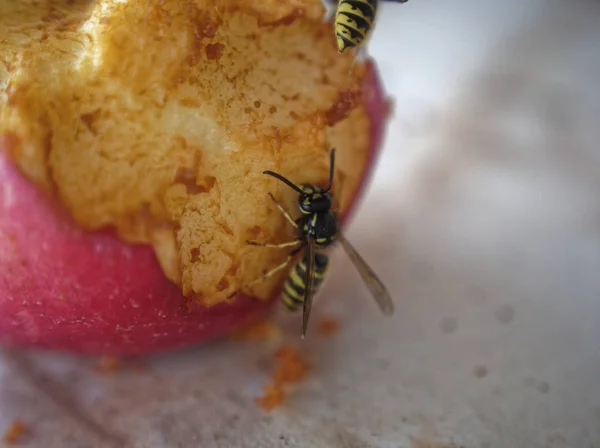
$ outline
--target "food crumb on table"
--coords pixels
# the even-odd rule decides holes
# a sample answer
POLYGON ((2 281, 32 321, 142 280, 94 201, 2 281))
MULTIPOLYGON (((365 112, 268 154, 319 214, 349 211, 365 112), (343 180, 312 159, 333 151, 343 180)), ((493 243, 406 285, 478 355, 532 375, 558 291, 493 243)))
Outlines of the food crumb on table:
POLYGON ((97 366, 97 370, 103 373, 113 373, 117 371, 121 366, 121 359, 115 356, 107 355, 106 356, 102 356, 98 362, 97 366))
POLYGON ((5 432, 3 438, 3 442, 8 445, 12 445, 18 443, 21 438, 28 432, 28 426, 24 421, 20 420, 14 420, 9 426, 5 432))
POLYGON ((274 376, 274 380, 283 383, 291 383, 299 381, 304 378, 310 369, 309 365, 301 357, 297 349, 285 346, 278 349, 275 356, 279 364, 274 376))
POLYGON ((263 395, 255 400, 256 404, 267 412, 271 411, 283 403, 285 399, 286 394, 282 384, 278 383, 270 384, 264 387, 263 395))
POLYGON ((268 412, 269 412, 284 402, 286 395, 285 386, 300 381, 308 374, 310 367, 295 348, 287 346, 283 346, 278 349, 274 355, 278 365, 272 377, 273 381, 265 386, 263 396, 256 399, 256 404, 268 412))
POLYGON ((146 370, 146 366, 139 358, 120 358, 116 356, 108 355, 100 357, 95 366, 95 371, 105 374, 111 374, 120 371, 128 370, 136 373, 140 373, 146 370))
POLYGON ((340 324, 335 318, 331 317, 324 317, 318 322, 317 327, 317 331, 319 335, 324 336, 330 336, 337 333, 340 328, 340 324))

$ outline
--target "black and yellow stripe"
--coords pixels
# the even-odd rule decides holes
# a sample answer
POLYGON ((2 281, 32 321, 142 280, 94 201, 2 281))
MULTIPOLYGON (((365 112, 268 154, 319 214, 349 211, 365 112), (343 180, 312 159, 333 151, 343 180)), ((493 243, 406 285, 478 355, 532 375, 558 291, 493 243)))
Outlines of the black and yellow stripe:
POLYGON ((351 48, 360 46, 367 37, 373 26, 377 10, 378 0, 339 0, 337 6, 334 25, 338 48, 338 52, 342 53, 351 48))
MULTIPOLYGON (((333 0, 337 2, 334 25, 338 49, 339 53, 343 53, 349 49, 361 46, 364 42, 373 28, 377 12, 379 0, 333 0)), ((405 3, 409 0, 380 0, 395 3, 405 3)))
MULTIPOLYGON (((289 275, 284 285, 282 296, 283 303, 288 310, 292 311, 296 311, 303 307, 304 301, 306 270, 306 259, 304 255, 291 270, 289 275)), ((313 294, 315 293, 322 282, 326 274, 329 262, 329 258, 326 255, 316 252, 315 257, 313 283, 313 294)))

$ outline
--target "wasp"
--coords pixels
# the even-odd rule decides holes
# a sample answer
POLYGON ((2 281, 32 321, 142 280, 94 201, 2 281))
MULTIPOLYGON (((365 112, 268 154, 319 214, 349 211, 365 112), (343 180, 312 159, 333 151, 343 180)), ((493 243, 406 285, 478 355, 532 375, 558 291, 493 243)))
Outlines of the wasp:
MULTIPOLYGON (((339 53, 343 53, 352 48, 359 47, 364 43, 374 26, 379 0, 337 0, 334 23, 335 34, 339 53)), ((409 0, 381 0, 397 3, 405 3, 409 0)))
POLYGON ((380 309, 386 315, 391 315, 394 310, 393 302, 386 287, 358 252, 339 230, 338 216, 333 212, 333 198, 330 191, 333 183, 335 160, 335 148, 330 151, 330 168, 328 184, 324 189, 308 184, 298 186, 280 174, 270 171, 263 171, 264 174, 274 177, 287 185, 298 193, 298 207, 301 215, 295 221, 270 192, 268 195, 286 219, 297 231, 297 238, 292 241, 278 244, 269 244, 246 240, 247 245, 275 248, 294 247, 283 262, 267 272, 261 277, 248 284, 248 286, 267 279, 290 264, 298 253, 303 252, 301 257, 292 268, 284 285, 282 300, 287 309, 293 311, 303 307, 302 338, 304 339, 308 325, 314 295, 326 274, 330 259, 322 251, 335 243, 339 242, 358 271, 380 309))

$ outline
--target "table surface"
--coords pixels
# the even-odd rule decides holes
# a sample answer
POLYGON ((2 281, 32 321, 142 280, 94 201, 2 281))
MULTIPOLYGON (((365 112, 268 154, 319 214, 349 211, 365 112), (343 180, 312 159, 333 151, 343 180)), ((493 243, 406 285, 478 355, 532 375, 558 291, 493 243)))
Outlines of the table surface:
MULTIPOLYGON (((301 349, 313 366, 313 373, 292 391, 285 405, 268 415, 253 404, 272 370, 272 348, 267 344, 220 341, 199 348, 148 360, 144 372, 95 373, 90 361, 51 354, 23 354, 0 362, 0 428, 18 416, 32 423, 34 432, 21 447, 160 447, 521 448, 600 447, 600 232, 600 150, 600 26, 600 2, 577 0, 447 1, 413 0, 403 5, 383 4, 376 33, 370 43, 390 95, 396 98, 395 113, 375 178, 347 233, 349 238, 388 283, 397 303, 394 318, 381 317, 347 258, 338 249, 334 255, 332 272, 313 311, 315 319, 330 314, 341 322, 341 332, 329 338, 309 338, 301 349), (37 387, 54 390, 64 402, 53 403, 37 392, 37 387)), ((287 338, 296 342, 299 318, 280 314, 287 338)))

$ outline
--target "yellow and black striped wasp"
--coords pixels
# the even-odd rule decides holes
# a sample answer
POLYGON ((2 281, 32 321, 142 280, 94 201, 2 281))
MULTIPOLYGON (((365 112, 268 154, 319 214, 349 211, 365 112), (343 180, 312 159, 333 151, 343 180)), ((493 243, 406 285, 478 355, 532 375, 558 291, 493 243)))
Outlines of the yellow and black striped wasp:
POLYGON ((329 264, 329 258, 320 251, 339 241, 359 273, 382 312, 386 315, 391 315, 394 310, 393 302, 385 286, 365 261, 338 229, 337 215, 332 211, 333 199, 330 192, 334 178, 335 149, 332 149, 330 155, 330 169, 328 185, 324 189, 308 184, 298 186, 280 174, 270 171, 262 172, 280 180, 298 193, 298 204, 301 215, 298 219, 294 220, 278 201, 269 193, 270 198, 284 216, 297 230, 298 237, 294 241, 277 244, 268 244, 252 241, 246 241, 248 245, 276 248, 295 247, 288 255, 286 260, 249 284, 248 286, 264 280, 288 266, 297 254, 302 253, 300 260, 292 268, 284 286, 282 299, 285 306, 292 311, 297 310, 302 305, 303 309, 302 338, 305 337, 311 310, 314 293, 323 280, 329 264))
MULTIPOLYGON (((332 0, 337 2, 334 21, 334 29, 339 53, 343 53, 350 49, 361 47, 374 27, 378 6, 379 0, 332 0)), ((405 3, 409 0, 380 0, 398 3, 405 3)))

